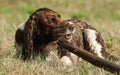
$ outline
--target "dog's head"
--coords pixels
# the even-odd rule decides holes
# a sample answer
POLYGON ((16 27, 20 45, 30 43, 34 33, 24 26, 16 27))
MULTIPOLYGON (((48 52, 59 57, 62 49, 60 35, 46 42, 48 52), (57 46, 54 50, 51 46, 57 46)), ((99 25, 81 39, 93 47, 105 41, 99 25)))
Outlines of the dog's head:
POLYGON ((35 23, 36 27, 34 27, 38 30, 37 31, 36 33, 40 34, 41 36, 41 34, 45 36, 46 36, 49 41, 53 41, 57 39, 58 39, 59 35, 58 37, 58 32, 63 30, 62 29, 62 28, 65 29, 64 27, 66 24, 65 20, 62 19, 59 13, 56 12, 50 9, 46 8, 41 8, 37 10, 32 14, 34 15, 31 15, 31 18, 35 20, 35 23))
POLYGON ((50 9, 46 8, 43 8, 36 10, 35 13, 32 14, 36 15, 32 17, 35 17, 35 22, 36 20, 37 25, 39 25, 40 29, 44 29, 45 31, 45 29, 49 30, 50 28, 53 29, 51 28, 56 28, 62 25, 63 21, 61 18, 60 14, 50 9))
POLYGON ((76 30, 75 25, 74 23, 68 21, 67 20, 64 26, 64 27, 59 28, 59 32, 58 30, 57 35, 61 36, 63 38, 61 39, 66 39, 67 41, 71 41, 72 37, 72 34, 74 34, 76 30))
POLYGON ((28 32, 27 34, 29 33, 28 30, 32 30, 30 31, 34 33, 33 35, 34 37, 34 34, 40 37, 37 38, 44 39, 46 40, 46 43, 58 40, 61 36, 66 35, 65 37, 68 39, 69 39, 71 35, 75 30, 74 25, 73 23, 66 20, 63 20, 60 15, 60 14, 50 9, 46 8, 41 8, 37 10, 30 16, 30 17, 26 23, 25 28, 26 32, 28 32))

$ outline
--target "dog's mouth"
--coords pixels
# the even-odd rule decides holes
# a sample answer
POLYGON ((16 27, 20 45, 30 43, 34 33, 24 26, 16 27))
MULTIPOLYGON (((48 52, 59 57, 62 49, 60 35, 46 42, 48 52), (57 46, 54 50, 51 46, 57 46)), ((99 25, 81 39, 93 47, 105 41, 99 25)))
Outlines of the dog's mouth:
POLYGON ((58 31, 57 35, 63 38, 64 39, 69 40, 73 37, 72 36, 75 32, 76 31, 75 26, 73 23, 68 23, 64 26, 66 27, 60 27, 62 28, 58 31))
POLYGON ((58 35, 64 39, 69 40, 70 40, 75 32, 75 28, 73 31, 67 30, 64 32, 58 33, 58 35))
POLYGON ((61 37, 67 40, 71 39, 72 37, 72 33, 70 34, 60 34, 61 37))
POLYGON ((65 35, 62 37, 68 40, 72 38, 72 34, 66 34, 68 35, 65 35))

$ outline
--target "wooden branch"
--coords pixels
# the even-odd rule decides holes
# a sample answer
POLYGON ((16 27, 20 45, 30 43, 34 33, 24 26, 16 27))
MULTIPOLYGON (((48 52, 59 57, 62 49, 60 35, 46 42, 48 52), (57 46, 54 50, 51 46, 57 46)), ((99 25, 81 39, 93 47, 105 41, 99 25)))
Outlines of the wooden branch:
POLYGON ((118 65, 114 63, 108 61, 98 57, 87 51, 79 48, 79 47, 74 46, 65 40, 60 40, 56 43, 59 43, 57 44, 64 48, 73 53, 86 60, 92 64, 98 67, 103 68, 103 69, 112 73, 117 74, 119 75, 120 73, 120 65, 118 65))

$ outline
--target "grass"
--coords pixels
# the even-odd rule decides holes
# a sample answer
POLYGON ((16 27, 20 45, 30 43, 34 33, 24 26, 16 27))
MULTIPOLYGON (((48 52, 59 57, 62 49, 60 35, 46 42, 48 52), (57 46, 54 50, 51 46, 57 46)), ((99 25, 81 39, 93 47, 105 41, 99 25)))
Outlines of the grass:
POLYGON ((79 18, 89 20, 89 16, 85 14, 87 13, 83 12, 77 12, 79 13, 74 13, 71 17, 71 18, 76 19, 81 19, 79 18))
POLYGON ((120 57, 120 52, 119 54, 120 48, 120 29, 119 31, 120 25, 120 4, 119 6, 120 1, 118 0, 93 0, 75 0, 77 1, 71 0, 26 0, 0 0, 0 45, 0 75, 112 75, 112 74, 93 66, 89 63, 84 61, 80 62, 76 68, 71 72, 67 72, 62 65, 60 66, 58 65, 56 66, 52 65, 56 63, 52 62, 50 65, 50 63, 43 61, 42 62, 39 58, 35 60, 27 62, 24 62, 18 59, 13 58, 14 52, 14 40, 15 32, 19 24, 25 21, 30 15, 33 11, 39 8, 43 7, 47 7, 52 9, 61 14, 62 18, 66 18, 64 19, 71 18, 75 18, 84 20, 89 24, 96 28, 99 32, 100 31, 105 41, 106 45, 110 47, 110 49, 108 49, 109 52, 114 55, 120 57))

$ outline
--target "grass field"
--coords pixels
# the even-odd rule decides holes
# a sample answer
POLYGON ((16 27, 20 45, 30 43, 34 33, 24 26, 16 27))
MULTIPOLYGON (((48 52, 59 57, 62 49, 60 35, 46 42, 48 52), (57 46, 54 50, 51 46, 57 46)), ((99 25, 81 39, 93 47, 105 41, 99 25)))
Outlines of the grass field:
POLYGON ((0 75, 112 75, 112 74, 98 68, 94 66, 87 62, 80 62, 80 63, 76 68, 76 69, 71 72, 66 71, 63 67, 58 65, 59 66, 52 65, 52 67, 49 63, 39 60, 41 59, 37 59, 29 62, 24 62, 18 59, 14 59, 13 57, 14 53, 14 40, 15 32, 19 24, 27 20, 31 13, 37 9, 43 7, 47 7, 54 10, 59 13, 61 14, 62 18, 66 19, 71 18, 76 18, 84 20, 89 24, 96 28, 97 30, 101 32, 104 39, 107 47, 108 47, 107 51, 108 51, 112 54, 119 57, 120 58, 120 33, 120 0, 0 0, 0 75))

